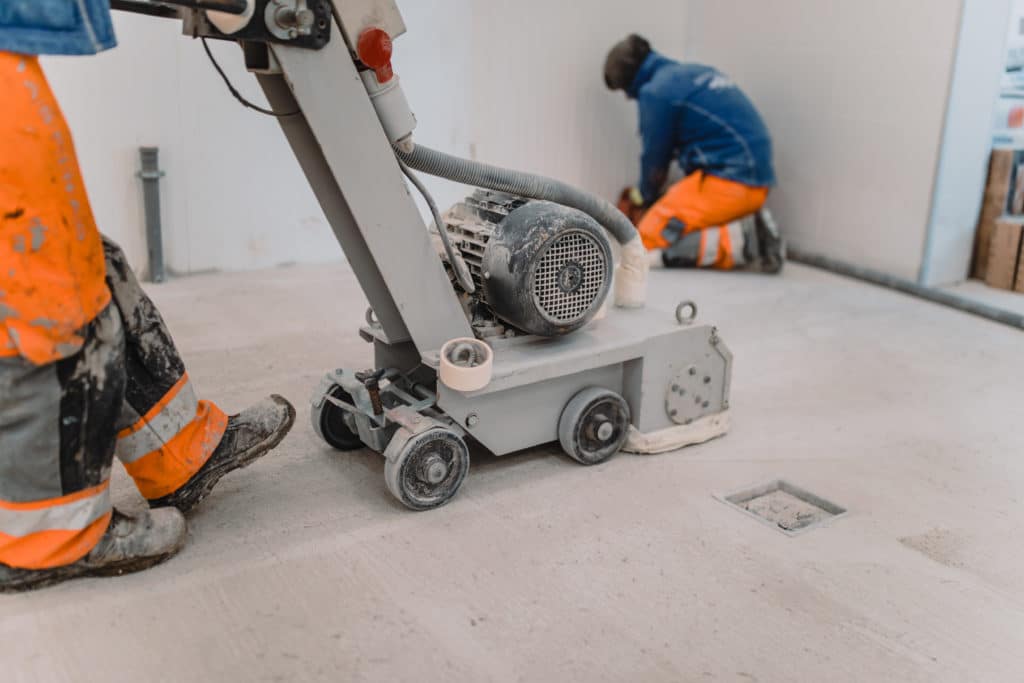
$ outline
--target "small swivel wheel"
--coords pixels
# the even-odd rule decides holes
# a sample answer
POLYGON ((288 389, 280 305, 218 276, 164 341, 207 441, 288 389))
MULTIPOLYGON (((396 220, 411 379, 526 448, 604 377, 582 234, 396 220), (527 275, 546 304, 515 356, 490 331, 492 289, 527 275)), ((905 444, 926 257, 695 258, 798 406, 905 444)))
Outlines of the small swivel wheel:
MULTIPOLYGON (((318 435, 328 444, 334 448, 343 451, 361 450, 364 446, 355 427, 354 418, 351 414, 328 401, 324 399, 319 408, 314 408, 312 412, 312 419, 314 428, 318 435)), ((351 395, 340 387, 335 385, 328 391, 327 395, 350 404, 352 400, 351 395)))
POLYGON ((576 394, 565 407, 559 421, 558 430, 560 444, 567 455, 585 465, 594 465, 607 461, 620 450, 626 440, 630 423, 630 409, 624 398, 615 392, 599 387, 589 387, 576 394))
POLYGON ((468 448, 460 436, 442 427, 413 436, 404 445, 396 458, 385 460, 385 481, 390 492, 407 507, 419 511, 436 508, 448 502, 456 493, 468 472, 470 460, 468 448))

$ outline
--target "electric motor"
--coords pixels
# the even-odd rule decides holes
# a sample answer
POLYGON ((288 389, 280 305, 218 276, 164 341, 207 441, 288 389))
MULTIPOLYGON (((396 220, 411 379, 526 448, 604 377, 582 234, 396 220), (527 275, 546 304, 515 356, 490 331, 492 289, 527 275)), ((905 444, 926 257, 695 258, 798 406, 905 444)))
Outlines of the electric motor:
POLYGON ((445 220, 449 234, 474 279, 478 301, 504 323, 529 334, 552 336, 569 333, 586 325, 603 305, 611 283, 613 270, 612 250, 604 230, 594 219, 579 211, 548 202, 526 200, 501 193, 479 190, 448 212, 445 220))

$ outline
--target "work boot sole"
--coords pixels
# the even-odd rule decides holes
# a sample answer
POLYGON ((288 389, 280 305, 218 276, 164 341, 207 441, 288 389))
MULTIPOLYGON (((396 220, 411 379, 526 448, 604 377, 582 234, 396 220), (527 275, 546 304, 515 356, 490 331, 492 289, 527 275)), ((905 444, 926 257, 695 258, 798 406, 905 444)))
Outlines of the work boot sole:
POLYGON ((177 554, 177 550, 160 555, 121 561, 98 567, 93 567, 77 563, 71 565, 45 570, 25 570, 25 575, 0 584, 0 593, 19 593, 44 588, 78 578, 90 578, 113 577, 142 571, 162 563, 177 554))
POLYGON ((165 497, 149 501, 149 507, 154 508, 172 506, 176 507, 183 513, 189 512, 208 496, 222 477, 231 472, 246 467, 263 455, 275 448, 291 430, 296 416, 295 407, 282 397, 274 395, 272 399, 279 400, 287 407, 287 418, 280 428, 263 441, 257 443, 233 457, 211 465, 210 461, 200 469, 194 481, 186 484, 182 489, 165 497))

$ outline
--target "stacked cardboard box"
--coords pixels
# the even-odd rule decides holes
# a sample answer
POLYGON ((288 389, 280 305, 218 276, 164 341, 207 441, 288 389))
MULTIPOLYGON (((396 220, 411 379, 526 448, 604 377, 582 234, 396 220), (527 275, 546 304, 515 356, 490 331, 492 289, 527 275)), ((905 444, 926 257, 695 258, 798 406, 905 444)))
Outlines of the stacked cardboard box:
POLYGON ((1006 216, 997 220, 990 237, 985 279, 988 285, 996 288, 1024 292, 1024 220, 1024 216, 1006 216))
POLYGON ((985 280, 990 286, 1006 289, 1024 291, 1024 268, 1021 263, 1022 239, 1024 235, 1024 149, 1014 148, 997 148, 992 151, 985 194, 977 228, 972 273, 974 277, 985 280))

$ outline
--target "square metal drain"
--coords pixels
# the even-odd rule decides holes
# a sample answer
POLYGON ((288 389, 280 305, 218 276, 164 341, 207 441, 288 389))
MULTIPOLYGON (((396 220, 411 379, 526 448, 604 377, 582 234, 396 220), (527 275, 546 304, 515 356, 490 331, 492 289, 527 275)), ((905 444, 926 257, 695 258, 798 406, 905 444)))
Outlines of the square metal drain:
POLYGON ((824 523, 846 514, 846 509, 783 480, 775 480, 765 484, 723 496, 715 496, 721 501, 791 536, 800 534, 824 523))

